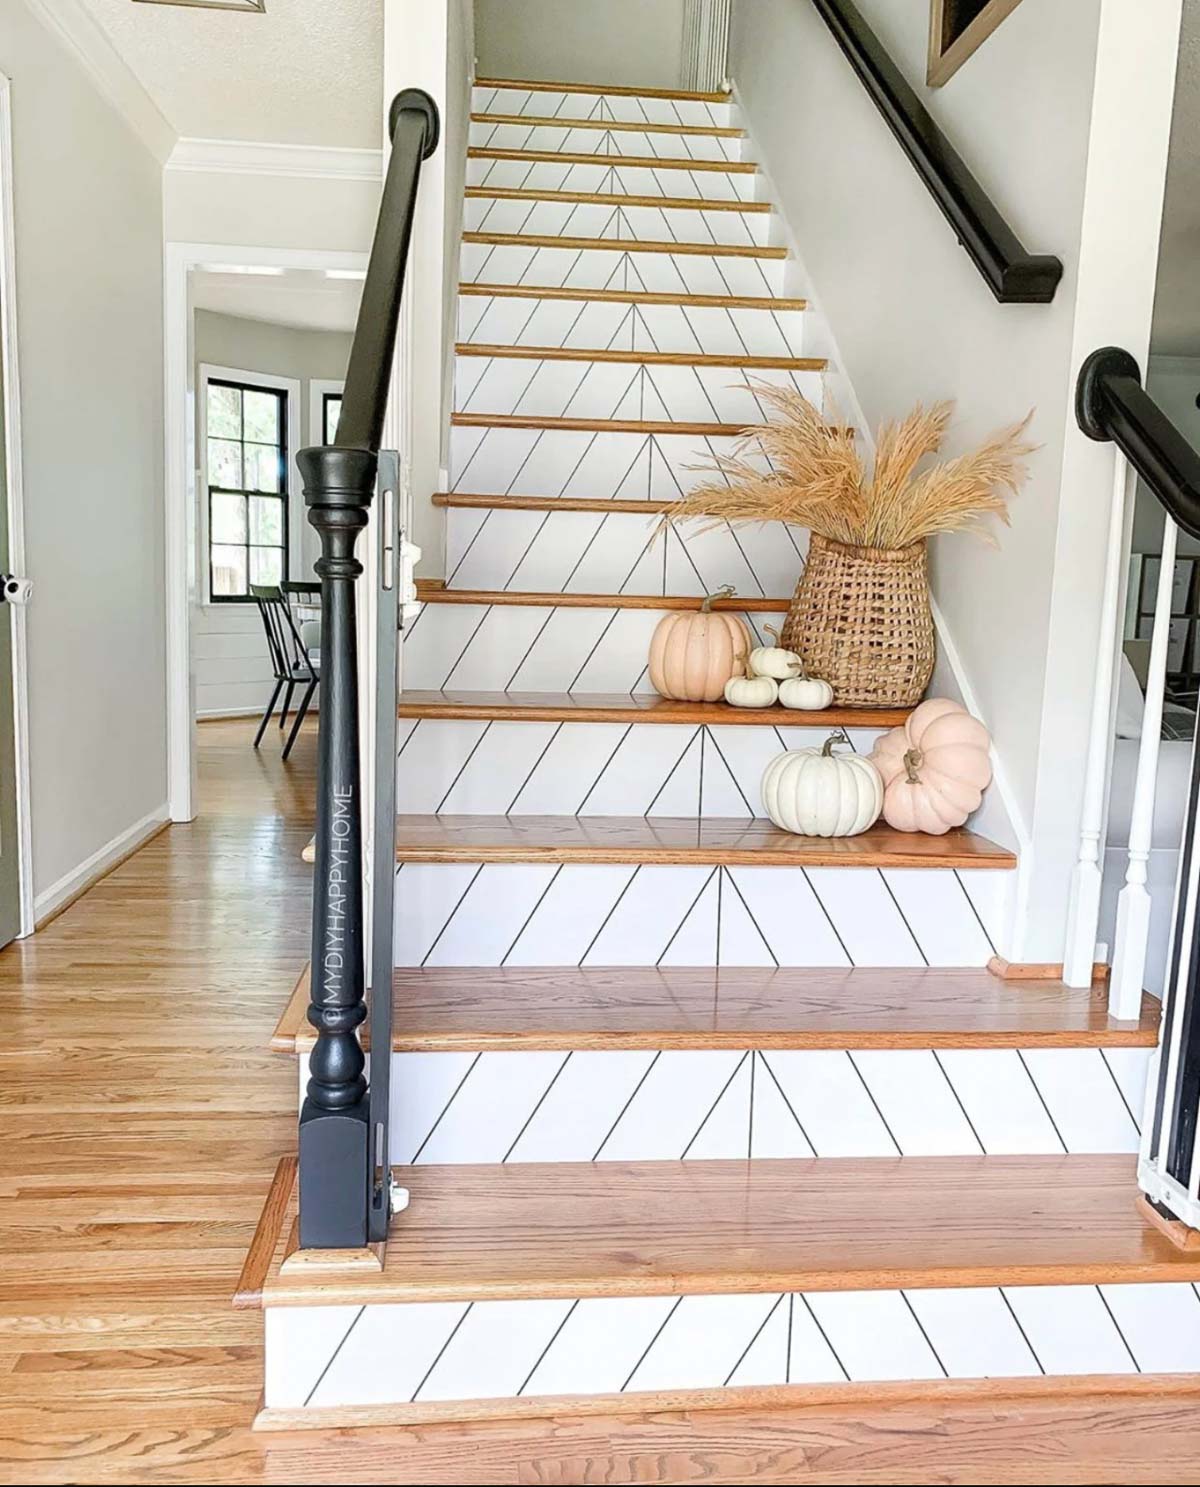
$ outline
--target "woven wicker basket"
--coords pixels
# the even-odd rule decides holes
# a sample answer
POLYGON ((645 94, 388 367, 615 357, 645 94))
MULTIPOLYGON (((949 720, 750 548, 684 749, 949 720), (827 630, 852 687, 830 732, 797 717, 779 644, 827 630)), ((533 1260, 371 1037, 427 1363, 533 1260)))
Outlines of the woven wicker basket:
POLYGON ((853 707, 910 706, 920 701, 930 680, 935 660, 935 643, 928 584, 925 541, 897 550, 852 547, 811 534, 806 568, 798 584, 782 632, 781 645, 799 652, 809 673, 831 683, 836 704, 853 707))

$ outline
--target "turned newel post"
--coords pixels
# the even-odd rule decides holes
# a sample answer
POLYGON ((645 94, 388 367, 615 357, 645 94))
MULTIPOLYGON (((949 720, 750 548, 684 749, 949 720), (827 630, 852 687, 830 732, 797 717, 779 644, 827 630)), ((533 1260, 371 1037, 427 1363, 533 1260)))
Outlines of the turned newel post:
POLYGON ((310 1004, 307 1017, 317 1033, 299 1131, 300 1243, 303 1248, 351 1248, 365 1245, 372 1174, 367 1084, 357 1030, 365 1018, 363 880, 355 581, 363 570, 354 553, 358 535, 367 526, 378 456, 357 448, 326 447, 305 449, 298 454, 309 521, 321 539, 321 555, 316 564, 322 590, 322 656, 319 722, 310 1004))

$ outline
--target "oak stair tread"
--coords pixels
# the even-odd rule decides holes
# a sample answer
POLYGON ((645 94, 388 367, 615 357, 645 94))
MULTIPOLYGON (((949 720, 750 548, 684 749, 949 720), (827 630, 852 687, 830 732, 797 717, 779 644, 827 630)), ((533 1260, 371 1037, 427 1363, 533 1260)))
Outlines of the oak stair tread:
POLYGON ((1136 1209, 1136 1158, 1122 1155, 1099 1155, 701 1160, 666 1162, 526 1163, 393 1167, 394 1180, 411 1195, 407 1209, 393 1220, 382 1269, 280 1269, 292 1239, 281 1238, 261 1292, 264 1306, 764 1293, 1198 1281, 1200 1253, 1178 1249, 1136 1209))
POLYGON ((704 91, 653 88, 625 85, 605 85, 547 80, 521 80, 477 77, 474 82, 474 88, 542 92, 551 92, 592 96, 620 96, 730 104, 733 96, 726 90, 704 91))
POLYGON ((755 244, 733 244, 627 238, 606 238, 467 230, 461 235, 464 243, 503 247, 554 248, 577 252, 592 251, 663 254, 686 256, 730 257, 781 260, 787 257, 787 248, 755 244))
POLYGON ((743 139, 747 137, 745 129, 735 126, 723 126, 712 124, 688 124, 677 122, 654 122, 647 120, 621 120, 598 118, 575 118, 559 115, 530 115, 475 111, 470 114, 470 122, 495 125, 512 125, 540 128, 578 129, 613 133, 632 132, 718 137, 743 139))
POLYGON ((879 824, 854 837, 831 838, 801 837, 782 831, 765 818, 648 817, 445 814, 399 814, 396 823, 396 858, 403 863, 569 863, 900 868, 1011 869, 1017 861, 1011 851, 961 828, 936 837, 897 831, 879 824))
POLYGON ((541 163, 618 166, 633 169, 711 172, 735 174, 755 174, 759 167, 755 162, 712 159, 641 156, 615 154, 498 148, 489 146, 470 146, 467 152, 467 158, 532 164, 541 163))
MULTIPOLYGON (((394 1052, 450 1052, 638 1050, 989 1049, 1153 1047, 1161 1005, 1146 993, 1138 1023, 1110 1019, 1105 985, 1077 990, 1055 981, 1009 983, 984 969, 880 968, 428 967, 395 969, 393 986, 394 1052)), ((269 1045, 275 1052, 307 1052, 317 1035, 307 1020, 310 972, 304 971, 269 1045)))
POLYGON ((674 306, 697 308, 746 309, 786 312, 807 310, 808 302, 804 298, 724 294, 541 286, 520 284, 495 284, 478 281, 466 281, 459 284, 459 295, 499 298, 517 298, 674 306))
POLYGON ((645 350, 595 349, 562 346, 506 345, 487 343, 459 342, 454 349, 460 357, 573 362, 588 362, 763 370, 824 371, 828 364, 826 358, 712 353, 666 352, 645 350))
POLYGON ((886 729, 904 724, 912 709, 862 709, 831 707, 817 712, 802 712, 779 707, 759 709, 736 708, 724 702, 690 702, 671 700, 655 694, 444 691, 411 689, 402 691, 398 700, 398 717, 438 720, 507 720, 533 722, 574 722, 686 724, 829 728, 849 727, 886 729))
MULTIPOLYGON (((704 601, 702 596, 626 594, 595 594, 568 592, 544 592, 499 590, 451 589, 440 579, 416 579, 417 599, 424 603, 512 606, 604 608, 631 608, 661 610, 699 610, 704 601)), ((750 596, 715 599, 711 600, 711 610, 743 613, 786 613, 792 603, 789 598, 750 596)))
POLYGON ((748 431, 748 424, 706 422, 510 414, 456 412, 451 415, 451 424, 455 427, 610 433, 640 433, 658 435, 691 435, 701 437, 740 437, 748 431))
POLYGON ((560 202, 570 204, 599 204, 617 207, 646 207, 668 209, 738 212, 754 214, 770 214, 774 209, 771 202, 695 197, 669 197, 615 192, 558 190, 533 187, 505 187, 483 184, 468 186, 465 190, 465 198, 560 202))
POLYGON ((676 505, 677 501, 648 499, 640 500, 510 495, 483 495, 454 492, 448 493, 439 492, 432 495, 432 505, 454 508, 475 509, 561 511, 651 515, 660 514, 676 505))

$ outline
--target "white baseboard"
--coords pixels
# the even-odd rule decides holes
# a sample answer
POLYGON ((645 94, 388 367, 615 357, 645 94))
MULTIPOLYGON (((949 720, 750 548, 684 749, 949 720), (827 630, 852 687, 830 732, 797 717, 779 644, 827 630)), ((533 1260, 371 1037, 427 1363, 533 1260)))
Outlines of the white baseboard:
POLYGON ((35 927, 41 927, 47 919, 55 914, 139 848, 165 824, 170 816, 165 802, 107 843, 72 870, 35 897, 34 904, 35 927))

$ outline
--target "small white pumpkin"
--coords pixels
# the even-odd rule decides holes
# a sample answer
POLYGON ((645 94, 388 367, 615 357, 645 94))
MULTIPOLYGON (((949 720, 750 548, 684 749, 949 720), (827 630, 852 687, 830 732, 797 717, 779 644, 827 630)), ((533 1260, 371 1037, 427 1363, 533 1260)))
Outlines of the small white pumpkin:
POLYGON ((733 677, 725 684, 724 695, 726 702, 736 707, 749 708, 766 708, 772 706, 777 700, 779 693, 779 686, 773 678, 766 676, 733 677))
MULTIPOLYGON (((777 681, 782 681, 795 676, 803 670, 801 659, 796 652, 777 646, 761 646, 751 650, 747 663, 750 674, 756 676, 769 677, 777 681)), ((765 632, 778 642, 780 632, 769 626, 764 626, 765 632)))
POLYGON ((884 787, 879 771, 868 758, 854 754, 833 754, 834 743, 849 741, 844 729, 831 735, 822 747, 785 752, 768 763, 762 782, 763 804, 770 819, 782 830, 805 836, 834 837, 855 835, 868 829, 878 818, 883 805, 884 787))
POLYGON ((810 677, 801 669, 800 673, 781 683, 779 687, 779 701, 786 709, 814 711, 825 709, 832 704, 834 694, 832 686, 828 682, 818 678, 810 677))

